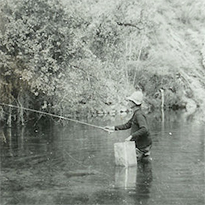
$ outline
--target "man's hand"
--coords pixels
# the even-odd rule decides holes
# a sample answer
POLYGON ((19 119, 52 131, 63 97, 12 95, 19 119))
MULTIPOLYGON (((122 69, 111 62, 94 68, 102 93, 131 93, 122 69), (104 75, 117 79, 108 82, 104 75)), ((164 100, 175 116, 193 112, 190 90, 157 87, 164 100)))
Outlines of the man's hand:
POLYGON ((130 141, 132 138, 131 134, 129 137, 124 140, 126 141, 130 141))

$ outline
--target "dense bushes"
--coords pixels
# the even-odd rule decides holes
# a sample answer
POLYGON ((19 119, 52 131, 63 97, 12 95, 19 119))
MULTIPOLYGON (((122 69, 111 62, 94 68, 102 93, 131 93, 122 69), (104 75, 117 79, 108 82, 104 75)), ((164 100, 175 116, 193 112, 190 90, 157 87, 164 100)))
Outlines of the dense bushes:
MULTIPOLYGON (((47 0, 43 1, 37 0, 10 0, 1 3, 0 22, 0 91, 1 102, 45 111, 63 115, 71 114, 75 112, 95 112, 100 110, 108 112, 112 109, 117 109, 124 106, 125 96, 131 94, 135 87, 140 88, 144 91, 146 106, 155 107, 160 107, 160 88, 165 89, 165 107, 184 107, 184 96, 193 97, 189 84, 183 80, 183 75, 180 79, 177 74, 186 69, 199 69, 204 60, 201 39, 201 24, 205 18, 201 10, 204 3, 188 1, 183 4, 183 10, 179 2, 159 1, 137 1, 133 0, 125 1, 80 1, 71 1, 63 6, 60 0, 47 0), (151 2, 153 6, 149 7, 151 2)), ((21 111, 19 115, 16 111, 14 115, 20 116, 18 121, 22 121, 26 114, 21 111)), ((7 113, 13 114, 7 108, 7 113)))

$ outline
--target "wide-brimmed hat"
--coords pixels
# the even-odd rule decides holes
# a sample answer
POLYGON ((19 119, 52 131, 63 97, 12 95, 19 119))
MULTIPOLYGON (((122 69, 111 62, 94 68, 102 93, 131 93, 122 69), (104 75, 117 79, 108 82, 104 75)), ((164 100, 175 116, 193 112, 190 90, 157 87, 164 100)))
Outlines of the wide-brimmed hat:
POLYGON ((137 105, 141 105, 143 100, 143 93, 140 91, 135 91, 132 95, 126 98, 126 99, 131 101, 135 103, 137 105))

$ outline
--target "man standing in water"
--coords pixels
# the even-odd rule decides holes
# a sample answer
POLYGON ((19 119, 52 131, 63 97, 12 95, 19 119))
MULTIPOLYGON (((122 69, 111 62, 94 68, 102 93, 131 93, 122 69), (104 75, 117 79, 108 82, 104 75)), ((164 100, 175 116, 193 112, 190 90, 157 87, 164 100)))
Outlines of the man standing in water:
POLYGON ((150 135, 150 133, 148 127, 147 120, 145 115, 141 109, 141 105, 143 100, 143 95, 141 91, 135 91, 131 96, 126 99, 129 101, 128 106, 132 109, 133 113, 132 118, 126 123, 121 125, 113 126, 106 126, 105 128, 109 130, 116 130, 114 131, 130 129, 131 127, 131 132, 129 137, 124 140, 126 141, 135 141, 136 150, 136 154, 139 161, 140 160, 145 157, 148 157, 150 154, 150 150, 152 145, 152 141, 150 135))

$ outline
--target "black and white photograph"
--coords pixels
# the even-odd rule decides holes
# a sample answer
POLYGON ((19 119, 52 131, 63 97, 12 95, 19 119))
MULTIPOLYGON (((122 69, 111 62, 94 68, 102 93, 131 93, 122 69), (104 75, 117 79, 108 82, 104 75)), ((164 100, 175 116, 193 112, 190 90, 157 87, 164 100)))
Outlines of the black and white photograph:
POLYGON ((0 205, 205 205, 205 0, 31 0, 0 0, 0 205))

